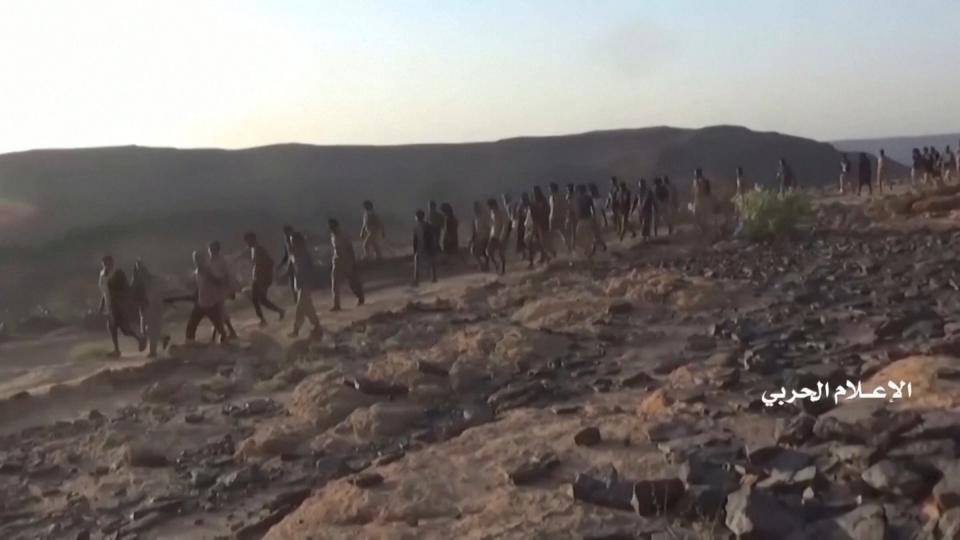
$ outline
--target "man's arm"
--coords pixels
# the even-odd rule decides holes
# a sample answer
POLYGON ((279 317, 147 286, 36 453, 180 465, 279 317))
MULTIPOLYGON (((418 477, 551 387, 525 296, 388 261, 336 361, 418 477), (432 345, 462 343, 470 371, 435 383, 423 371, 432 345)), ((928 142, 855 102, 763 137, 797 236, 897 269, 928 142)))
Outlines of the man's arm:
POLYGON ((416 231, 414 231, 413 236, 413 240, 412 244, 413 252, 416 254, 418 250, 418 240, 416 231))

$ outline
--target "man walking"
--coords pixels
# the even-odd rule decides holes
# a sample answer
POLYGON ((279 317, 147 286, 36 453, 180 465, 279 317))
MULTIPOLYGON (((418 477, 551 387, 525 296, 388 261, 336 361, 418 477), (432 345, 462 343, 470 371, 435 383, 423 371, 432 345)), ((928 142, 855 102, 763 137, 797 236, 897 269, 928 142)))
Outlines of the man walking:
POLYGON ((305 321, 309 321, 312 326, 311 337, 319 337, 322 332, 312 297, 313 291, 317 289, 319 285, 318 273, 307 247, 304 236, 300 233, 294 233, 291 239, 290 260, 295 277, 295 288, 297 295, 296 311, 294 325, 289 337, 297 337, 301 328, 305 321))
POLYGON ((413 235, 414 271, 413 286, 419 286, 419 279, 421 271, 425 270, 429 270, 431 281, 437 283, 437 276, 435 260, 436 251, 433 249, 437 242, 433 238, 433 229, 425 220, 425 213, 421 210, 417 210, 415 216, 415 223, 413 235))
POLYGON ((378 262, 381 258, 381 249, 380 242, 386 240, 385 232, 385 228, 380 218, 376 213, 372 201, 366 200, 363 204, 364 210, 363 219, 360 234, 360 238, 362 247, 363 259, 368 261, 372 254, 378 262))
POLYGON ((491 222, 491 230, 487 254, 500 275, 505 274, 505 258, 507 247, 506 242, 509 232, 509 218, 502 208, 498 204, 496 200, 492 198, 487 201, 490 214, 491 222))
POLYGON ((221 343, 225 343, 229 340, 227 331, 224 327, 222 319, 223 314, 222 293, 223 282, 213 275, 201 252, 193 251, 193 260, 195 268, 194 273, 196 288, 196 301, 187 322, 186 331, 186 340, 189 344, 195 341, 197 328, 203 319, 208 319, 214 327, 214 336, 220 335, 221 343))
POLYGON ((118 342, 118 331, 129 337, 136 339, 138 343, 138 351, 143 352, 146 348, 146 341, 144 337, 133 329, 132 321, 133 309, 133 300, 131 296, 129 283, 122 269, 116 268, 113 256, 105 255, 101 261, 101 270, 98 283, 101 294, 101 298, 98 311, 108 316, 108 330, 113 346, 112 356, 118 359, 121 355, 118 342))
POLYGON ((884 187, 887 183, 887 174, 886 157, 884 149, 880 149, 877 164, 877 173, 876 175, 877 179, 878 191, 883 194, 884 187))
POLYGON ((265 327, 267 323, 261 308, 265 307, 278 314, 279 320, 283 320, 285 312, 270 300, 267 295, 269 288, 273 281, 273 261, 266 249, 259 242, 254 232, 247 232, 244 236, 244 242, 249 247, 252 266, 251 298, 255 312, 260 321, 260 326, 265 327))
POLYGON ((208 264, 210 273, 219 284, 220 304, 222 313, 221 320, 224 326, 228 331, 231 339, 237 339, 237 333, 234 328, 228 312, 225 306, 227 300, 234 298, 238 288, 236 279, 229 265, 221 252, 221 247, 219 241, 213 241, 208 245, 209 259, 208 264))
POLYGON ((849 182, 850 163, 845 152, 841 154, 840 169, 841 169, 839 181, 839 192, 842 196, 845 192, 845 187, 849 182))
POLYGON ((331 311, 341 311, 340 294, 341 285, 346 282, 358 301, 358 306, 364 304, 365 298, 352 243, 347 235, 341 228, 336 219, 330 219, 328 223, 331 239, 332 248, 331 273, 331 292, 333 305, 331 311))
POLYGON ((861 196, 862 190, 865 186, 868 190, 870 195, 872 196, 872 183, 871 185, 872 176, 871 165, 866 153, 860 153, 858 167, 858 177, 859 179, 857 193, 857 197, 861 196))
POLYGON ((162 315, 164 298, 158 280, 148 269, 142 260, 137 260, 134 266, 131 287, 135 292, 140 316, 140 333, 147 339, 149 348, 148 357, 155 358, 159 347, 165 348, 169 345, 170 336, 163 333, 163 319, 162 315))
POLYGON ((779 159, 779 167, 777 176, 779 184, 779 192, 782 194, 796 190, 796 181, 792 167, 788 164, 784 158, 779 159))
POLYGON ((282 255, 281 260, 277 268, 277 271, 287 276, 288 286, 293 298, 296 299, 297 295, 295 284, 295 271, 291 261, 292 239, 295 233, 294 228, 290 225, 283 225, 283 234, 282 255))

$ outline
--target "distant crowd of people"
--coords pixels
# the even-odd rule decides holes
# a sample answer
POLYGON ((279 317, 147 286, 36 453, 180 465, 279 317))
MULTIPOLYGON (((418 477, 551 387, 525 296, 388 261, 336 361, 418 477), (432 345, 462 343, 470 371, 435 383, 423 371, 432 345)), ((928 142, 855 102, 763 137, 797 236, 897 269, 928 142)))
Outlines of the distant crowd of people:
MULTIPOLYGON (((948 144, 942 154, 933 147, 912 148, 911 182, 915 186, 923 186, 942 185, 951 181, 954 175, 960 178, 960 160, 948 144)), ((871 162, 866 153, 859 153, 857 168, 857 195, 860 196, 866 187, 868 194, 873 195, 873 182, 875 178, 879 193, 890 187, 889 164, 885 149, 879 149, 875 176, 872 170, 871 162)), ((841 155, 840 169, 839 191, 842 195, 851 184, 852 168, 846 153, 841 155)), ((960 142, 957 149, 960 151, 960 142)))
MULTIPOLYGON (((460 248, 460 223, 451 204, 430 201, 426 209, 415 210, 412 236, 413 286, 418 286, 423 276, 436 283, 440 263, 466 262, 469 255, 479 271, 505 274, 511 246, 528 268, 551 262, 562 250, 571 255, 579 252, 589 262, 598 252, 607 250, 605 231, 612 231, 618 240, 640 236, 644 239, 674 233, 681 210, 680 200, 669 176, 657 176, 650 181, 641 177, 634 188, 614 176, 604 197, 595 183, 535 186, 515 200, 508 194, 472 203, 473 218, 466 250, 460 248)), ((154 357, 171 339, 163 330, 163 305, 185 301, 193 306, 184 332, 187 343, 195 340, 198 324, 207 319, 213 327, 213 339, 227 342, 237 336, 226 306, 242 289, 216 240, 205 251, 193 253, 193 294, 165 298, 159 281, 140 260, 135 263, 130 281, 109 255, 103 257, 100 276, 101 312, 106 315, 115 355, 119 355, 118 334, 129 336, 154 357)), ((278 280, 286 283, 296 304, 291 337, 298 336, 306 323, 310 324, 312 337, 321 334, 320 321, 312 294, 325 286, 320 269, 314 260, 303 233, 286 224, 283 228, 282 258, 277 264, 255 233, 247 232, 243 237, 252 271, 249 287, 249 299, 262 327, 268 324, 263 310, 273 311, 282 322, 286 312, 268 297, 269 288, 278 280)), ((335 218, 328 221, 331 248, 330 275, 331 311, 341 310, 341 290, 348 287, 360 306, 365 302, 364 285, 360 270, 361 260, 381 260, 387 231, 371 200, 364 201, 360 238, 361 257, 356 256, 351 239, 335 218)), ((717 203, 711 181, 700 167, 694 170, 689 209, 698 233, 712 234, 717 203)), ((957 165, 949 147, 943 155, 926 148, 914 162, 915 178, 949 178, 948 170, 957 165)), ((777 173, 778 192, 787 193, 799 189, 798 178, 785 159, 779 159, 777 173)), ((872 191, 870 162, 864 153, 860 155, 858 194, 865 187, 872 191)), ((735 171, 735 199, 753 188, 740 166, 735 171)), ((850 164, 845 153, 841 161, 840 192, 849 184, 850 164)), ((886 183, 884 151, 880 153, 876 179, 881 190, 886 183)))

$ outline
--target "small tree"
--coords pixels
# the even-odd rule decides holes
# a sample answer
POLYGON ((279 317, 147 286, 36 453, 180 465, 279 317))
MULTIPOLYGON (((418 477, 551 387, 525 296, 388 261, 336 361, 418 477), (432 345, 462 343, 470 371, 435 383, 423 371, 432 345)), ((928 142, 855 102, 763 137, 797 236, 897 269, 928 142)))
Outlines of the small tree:
POLYGON ((812 201, 810 196, 801 192, 793 192, 781 194, 759 186, 734 200, 740 219, 739 235, 747 240, 756 241, 780 238, 794 232, 799 225, 813 216, 812 201))

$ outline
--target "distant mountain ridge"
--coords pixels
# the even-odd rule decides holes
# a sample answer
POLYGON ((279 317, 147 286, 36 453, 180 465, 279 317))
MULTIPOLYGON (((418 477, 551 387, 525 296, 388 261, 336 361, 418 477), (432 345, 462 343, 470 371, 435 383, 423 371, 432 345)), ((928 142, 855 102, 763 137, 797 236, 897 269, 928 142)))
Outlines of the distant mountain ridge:
POLYGON ((814 185, 834 181, 838 157, 833 145, 802 138, 732 126, 718 126, 699 129, 660 127, 591 132, 573 135, 511 138, 493 142, 388 146, 316 146, 300 144, 274 145, 238 150, 150 148, 139 146, 31 151, 0 155, 0 197, 32 207, 36 212, 25 226, 0 228, 0 245, 53 240, 77 230, 104 227, 135 227, 138 222, 183 214, 253 216, 260 222, 275 223, 305 219, 318 220, 332 214, 346 220, 357 218, 362 199, 373 199, 386 217, 405 221, 429 199, 452 202, 461 214, 466 214, 471 201, 506 191, 518 193, 534 184, 596 182, 605 191, 611 174, 635 183, 640 176, 670 175, 680 187, 687 186, 695 166, 721 182, 732 180, 735 167, 742 166, 753 180, 773 182, 778 157, 786 157, 793 165, 801 182, 814 185))

